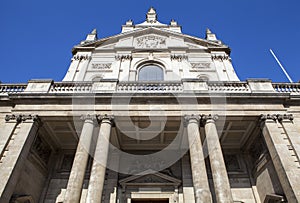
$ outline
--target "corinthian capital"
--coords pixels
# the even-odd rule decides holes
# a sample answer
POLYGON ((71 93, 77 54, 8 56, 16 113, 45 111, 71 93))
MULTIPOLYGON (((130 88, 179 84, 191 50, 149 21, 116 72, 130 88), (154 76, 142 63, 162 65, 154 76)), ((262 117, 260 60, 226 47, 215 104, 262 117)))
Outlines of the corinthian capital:
POLYGON ((6 115, 5 120, 5 121, 9 121, 14 120, 18 123, 23 122, 29 120, 35 121, 39 122, 40 120, 38 116, 39 115, 25 114, 20 114, 18 115, 12 114, 10 115, 6 115))
POLYGON ((271 120, 276 121, 277 119, 277 115, 275 114, 265 114, 267 115, 261 114, 260 120, 262 121, 271 120))
POLYGON ((279 122, 281 122, 285 120, 292 121, 294 118, 292 114, 278 114, 276 115, 279 122))
POLYGON ((214 121, 218 120, 219 116, 216 114, 212 114, 214 115, 210 114, 208 115, 201 115, 201 119, 203 123, 212 122, 216 122, 214 121))
POLYGON ((112 124, 114 123, 114 116, 113 115, 109 115, 105 114, 103 115, 97 115, 98 122, 102 123, 103 122, 108 122, 112 124))
POLYGON ((184 118, 184 126, 188 126, 186 125, 188 124, 190 120, 195 120, 198 124, 200 122, 201 116, 200 115, 196 115, 193 114, 189 115, 185 115, 184 118))
POLYGON ((91 121, 96 122, 97 120, 97 118, 95 114, 88 114, 84 115, 81 115, 80 119, 84 121, 90 120, 91 121))

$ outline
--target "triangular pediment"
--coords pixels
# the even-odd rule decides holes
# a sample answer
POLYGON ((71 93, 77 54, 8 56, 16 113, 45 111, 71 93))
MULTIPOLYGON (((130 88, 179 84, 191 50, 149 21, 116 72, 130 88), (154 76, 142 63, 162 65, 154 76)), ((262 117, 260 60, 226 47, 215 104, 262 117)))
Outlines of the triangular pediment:
POLYGON ((75 46, 74 49, 86 48, 88 47, 96 49, 111 49, 120 48, 145 49, 163 49, 171 47, 180 47, 188 49, 200 49, 217 48, 230 49, 225 45, 221 44, 204 39, 191 36, 180 33, 170 31, 162 28, 148 27, 134 30, 109 37, 86 43, 75 46))
POLYGON ((178 179, 162 173, 158 173, 142 175, 136 175, 130 176, 119 181, 120 184, 124 186, 131 185, 147 185, 151 184, 160 185, 172 185, 177 186, 181 184, 181 180, 178 179))

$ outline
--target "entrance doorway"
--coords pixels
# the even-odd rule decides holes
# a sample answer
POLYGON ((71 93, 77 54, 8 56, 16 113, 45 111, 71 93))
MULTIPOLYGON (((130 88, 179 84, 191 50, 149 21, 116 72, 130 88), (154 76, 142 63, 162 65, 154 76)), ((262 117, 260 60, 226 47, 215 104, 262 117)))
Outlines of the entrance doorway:
POLYGON ((133 199, 132 198, 131 203, 169 203, 169 199, 133 199))

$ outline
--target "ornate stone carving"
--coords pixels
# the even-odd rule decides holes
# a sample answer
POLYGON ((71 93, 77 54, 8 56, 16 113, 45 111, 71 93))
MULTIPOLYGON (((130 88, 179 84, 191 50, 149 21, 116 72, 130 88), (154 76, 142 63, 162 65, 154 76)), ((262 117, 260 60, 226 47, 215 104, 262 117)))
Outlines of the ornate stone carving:
POLYGON ((80 119, 84 121, 89 120, 90 120, 96 123, 97 119, 97 115, 93 114, 88 114, 84 115, 81 115, 80 119))
POLYGON ((275 114, 270 115, 272 114, 263 115, 263 113, 260 118, 261 121, 271 120, 276 121, 277 119, 277 115, 275 114))
POLYGON ((212 63, 191 63, 192 69, 199 69, 210 68, 210 64, 212 63))
POLYGON ((292 114, 278 114, 276 115, 279 122, 283 122, 281 121, 286 120, 292 121, 294 118, 292 114))
POLYGON ((114 124, 114 116, 113 115, 109 115, 105 114, 103 115, 97 115, 97 119, 99 123, 104 122, 108 122, 112 124, 114 124))
POLYGON ((109 63, 93 63, 92 65, 92 69, 105 70, 111 69, 111 65, 113 64, 109 63))
POLYGON ((138 38, 136 38, 136 47, 139 48, 164 48, 166 45, 166 39, 158 36, 152 35, 147 35, 149 36, 145 36, 138 38))
POLYGON ((170 56, 171 60, 176 60, 180 62, 183 60, 187 60, 188 58, 188 56, 184 54, 173 54, 170 56))
POLYGON ((119 61, 132 60, 132 56, 128 54, 129 55, 117 55, 116 54, 115 59, 119 61))
POLYGON ((230 57, 227 55, 213 55, 211 56, 212 60, 218 60, 222 61, 226 60, 230 60, 230 57))
POLYGON ((260 118, 261 121, 263 122, 269 119, 274 120, 272 121, 277 121, 282 122, 283 120, 287 120, 292 121, 294 118, 292 114, 270 114, 264 115, 262 114, 260 118))
POLYGON ((91 56, 90 56, 86 54, 87 55, 79 54, 72 57, 74 58, 72 59, 77 60, 87 60, 91 59, 91 56))
POLYGON ((216 122, 214 121, 218 120, 219 116, 215 114, 214 115, 210 114, 208 115, 201 115, 201 120, 204 124, 205 123, 209 121, 211 121, 216 122))
POLYGON ((6 121, 15 120, 19 123, 23 121, 29 120, 38 121, 39 121, 38 115, 24 114, 14 115, 16 114, 12 114, 10 115, 6 115, 5 120, 6 121))
POLYGON ((201 119, 201 116, 200 115, 196 115, 192 114, 190 115, 185 115, 184 118, 184 126, 186 127, 190 120, 193 119, 197 121, 199 123, 201 119))

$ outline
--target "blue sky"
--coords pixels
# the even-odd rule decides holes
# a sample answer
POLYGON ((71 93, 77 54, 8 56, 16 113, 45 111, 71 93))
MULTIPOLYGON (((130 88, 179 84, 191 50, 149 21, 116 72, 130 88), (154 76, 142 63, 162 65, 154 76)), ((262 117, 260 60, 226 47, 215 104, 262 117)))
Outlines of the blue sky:
POLYGON ((99 38, 116 34, 121 31, 121 25, 131 18, 136 24, 144 21, 146 13, 150 6, 154 6, 157 10, 159 22, 168 23, 174 18, 182 27, 184 33, 204 38, 207 27, 217 34, 218 38, 231 47, 232 51, 231 55, 235 69, 241 80, 249 78, 268 78, 278 82, 284 82, 288 81, 268 49, 272 48, 294 81, 300 81, 300 66, 299 62, 300 56, 300 15, 299 11, 300 5, 300 0, 279 1, 275 0, 217 0, 213 1, 189 0, 182 1, 150 0, 112 0, 108 1, 92 0, 75 0, 71 1, 59 0, 9 0, 0 2, 0 39, 1 43, 0 54, 0 81, 7 83, 13 83, 26 82, 31 79, 44 78, 51 78, 58 82, 62 79, 68 68, 72 56, 71 48, 85 38, 93 28, 97 28, 99 38))

